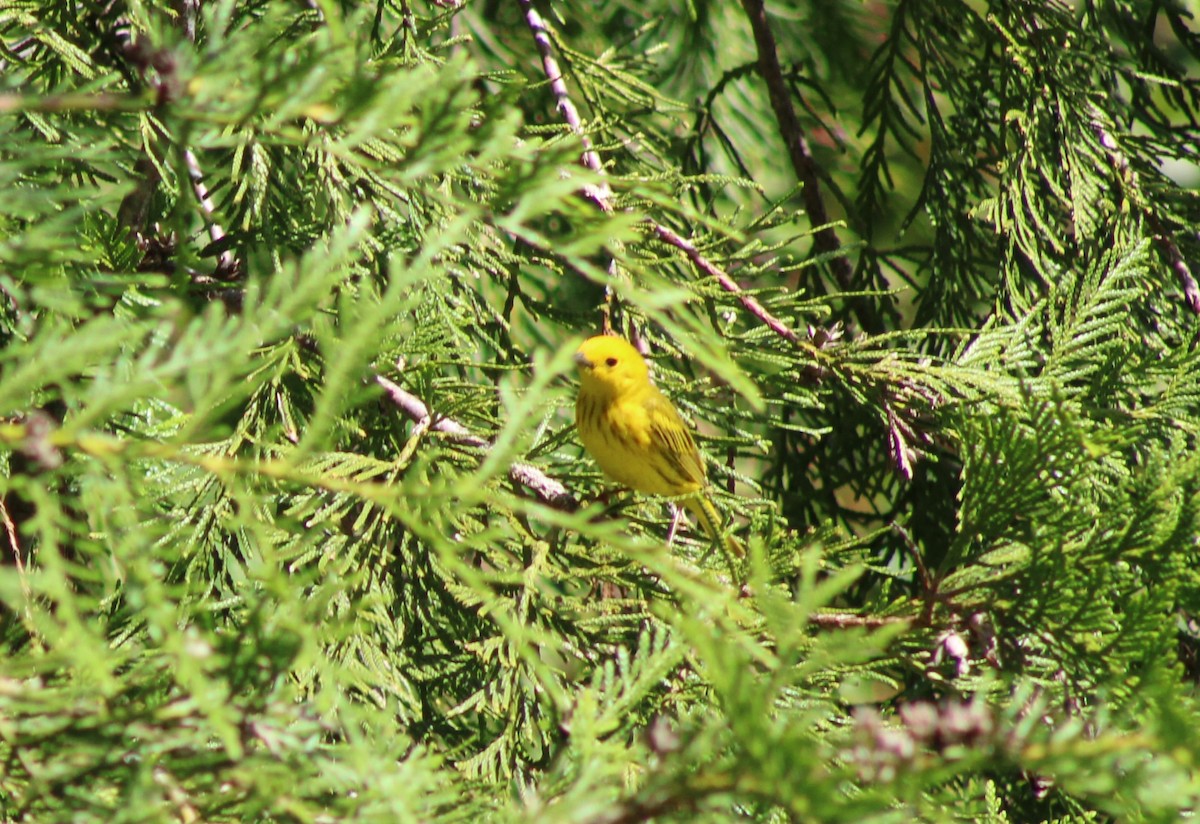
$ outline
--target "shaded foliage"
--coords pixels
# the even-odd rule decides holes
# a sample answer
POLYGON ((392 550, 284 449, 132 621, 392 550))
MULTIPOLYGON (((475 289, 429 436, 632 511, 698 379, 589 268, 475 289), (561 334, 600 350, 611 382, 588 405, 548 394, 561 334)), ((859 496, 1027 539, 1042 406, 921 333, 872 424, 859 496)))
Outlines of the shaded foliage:
POLYGON ((1184 6, 1154 2, 791 2, 767 9, 781 72, 766 71, 750 22, 756 2, 554 4, 538 8, 582 129, 569 124, 521 3, 25 2, 0 2, 0 417, 3 564, 0 572, 0 812, 6 820, 699 820, 1173 820, 1195 808, 1198 485, 1197 233, 1198 35, 1184 6), (693 422, 720 502, 751 551, 735 568, 686 526, 673 534, 667 502, 612 493, 579 447, 572 423, 571 350, 606 321, 647 345, 657 382, 693 422), (811 222, 795 148, 804 136, 810 159, 832 228, 811 222), (779 124, 779 90, 795 109, 802 136, 779 124), (604 168, 579 164, 586 139, 604 168))

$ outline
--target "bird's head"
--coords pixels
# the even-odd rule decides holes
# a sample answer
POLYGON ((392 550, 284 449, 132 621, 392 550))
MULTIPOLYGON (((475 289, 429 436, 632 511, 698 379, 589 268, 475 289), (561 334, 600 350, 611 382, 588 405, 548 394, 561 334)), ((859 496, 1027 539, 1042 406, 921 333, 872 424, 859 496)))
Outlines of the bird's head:
POLYGON ((574 355, 574 359, 579 369, 582 385, 585 390, 611 396, 638 389, 649 385, 648 368, 642 356, 631 344, 619 337, 604 335, 590 338, 583 343, 574 355))

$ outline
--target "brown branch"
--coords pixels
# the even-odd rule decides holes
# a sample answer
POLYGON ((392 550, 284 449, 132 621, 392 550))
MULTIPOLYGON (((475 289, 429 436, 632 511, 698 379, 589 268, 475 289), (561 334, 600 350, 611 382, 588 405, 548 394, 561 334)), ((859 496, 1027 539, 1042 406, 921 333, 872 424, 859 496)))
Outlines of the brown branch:
POLYGON ((900 536, 902 543, 912 560, 918 576, 921 587, 923 605, 917 623, 923 626, 927 626, 931 623, 934 610, 942 598, 937 591, 937 585, 926 564, 920 549, 911 535, 903 525, 893 521, 890 526, 900 536))
POLYGON ((822 628, 837 629, 842 629, 850 627, 858 627, 877 628, 894 624, 913 623, 914 619, 906 617, 863 616, 846 613, 814 613, 807 618, 809 623, 822 628))
MULTIPOLYGON (((843 291, 854 291, 854 268, 841 245, 821 195, 818 170, 792 102, 779 60, 776 43, 768 21, 763 0, 740 0, 751 25, 757 49, 759 71, 766 83, 771 104, 794 171, 802 186, 802 196, 810 222, 816 227, 815 246, 818 252, 832 255, 831 266, 836 281, 843 291)), ((860 298, 853 301, 852 307, 862 326, 869 332, 880 333, 884 326, 871 304, 860 298)))
POLYGON ((21 545, 16 524, 9 514, 5 499, 0 496, 0 518, 3 522, 9 546, 19 573, 23 577, 24 573, 23 566, 21 545))
MULTIPOLYGON (((549 30, 541 16, 533 6, 532 0, 519 0, 541 58, 544 73, 548 80, 556 100, 556 106, 571 129, 578 137, 583 147, 581 163, 602 178, 606 177, 606 170, 583 127, 578 111, 572 101, 560 68, 554 56, 549 30)), ((583 186, 584 194, 599 206, 604 213, 613 212, 611 188, 603 181, 598 185, 589 183, 583 186)), ((611 287, 606 287, 604 304, 601 308, 603 334, 613 334, 612 319, 615 295, 611 287)), ((615 257, 609 261, 609 274, 614 276, 616 263, 615 257)))
POLYGON ((100 93, 70 93, 54 95, 27 95, 10 93, 0 94, 0 114, 8 114, 18 112, 53 113, 74 112, 131 112, 145 110, 148 102, 145 98, 102 92, 100 93))
MULTIPOLYGON (((766 84, 771 104, 794 171, 801 183, 806 212, 814 225, 825 227, 817 233, 817 248, 823 252, 840 252, 840 244, 833 229, 829 225, 829 217, 821 196, 817 168, 795 110, 783 74, 774 37, 768 21, 763 0, 742 0, 742 5, 749 19, 757 49, 759 71, 766 84)), ((833 268, 839 284, 845 291, 852 288, 853 268, 844 254, 834 259, 833 268)))
MULTIPOLYGON (((584 148, 580 162, 598 175, 606 177, 606 171, 583 127, 578 111, 572 102, 560 69, 554 56, 548 28, 530 0, 519 0, 540 55, 544 72, 556 99, 557 108, 574 133, 578 136, 584 148)), ((695 266, 713 278, 727 291, 735 295, 747 310, 777 334, 793 343, 799 343, 803 338, 773 315, 752 296, 745 293, 733 278, 710 261, 690 242, 669 228, 654 221, 649 221, 651 228, 660 239, 682 251, 695 266)), ((585 186, 584 194, 607 213, 613 210, 610 187, 605 184, 599 186, 585 186)), ((810 205, 809 214, 815 222, 827 222, 814 177, 813 186, 805 185, 805 192, 815 192, 820 211, 820 221, 810 205)), ((611 333, 611 317, 612 291, 607 290, 603 326, 606 333, 611 333)), ((834 249, 840 248, 832 229, 826 229, 833 239, 834 249)), ((823 235, 818 233, 818 245, 823 235)))
MULTIPOLYGON (((375 380, 383 388, 394 405, 409 419, 448 436, 450 440, 461 445, 486 451, 492 448, 492 444, 486 439, 472 433, 465 427, 452 419, 440 416, 435 419, 424 402, 382 375, 376 375, 375 380)), ((516 462, 509 467, 508 476, 511 481, 532 491, 539 500, 556 509, 571 511, 578 509, 578 502, 564 486, 535 467, 526 463, 516 462)))
POLYGON ((1179 247, 1154 213, 1148 211, 1147 218, 1156 244, 1167 260, 1167 264, 1174 274, 1184 294, 1184 301, 1194 314, 1200 314, 1200 288, 1179 247))
POLYGON ((1092 128, 1108 157, 1109 162, 1121 181, 1127 184, 1133 195, 1132 199, 1142 211, 1152 232, 1153 240, 1165 257, 1168 264, 1183 291, 1185 302, 1193 313, 1200 314, 1200 287, 1179 247, 1156 212, 1148 205, 1142 202, 1141 189, 1138 175, 1122 152, 1116 140, 1100 121, 1099 113, 1093 110, 1092 128))
POLYGON ((782 337, 794 343, 800 343, 801 337, 759 303, 752 295, 746 294, 730 276, 706 258, 688 241, 667 227, 652 221, 651 226, 658 237, 669 244, 681 250, 699 269, 715 279, 724 289, 736 295, 744 307, 767 326, 782 337))
MULTIPOLYGON (((204 182, 204 176, 196 156, 191 149, 185 149, 183 155, 193 190, 207 223, 210 237, 214 245, 224 241, 226 234, 223 228, 215 219, 216 207, 204 182)), ((227 249, 220 252, 215 275, 218 280, 226 280, 237 274, 237 264, 232 252, 227 249)))
MULTIPOLYGON (((178 59, 170 48, 156 46, 143 36, 135 38, 123 29, 116 34, 124 55, 142 83, 155 92, 154 112, 161 113, 184 93, 184 85, 178 71, 178 59)), ((121 203, 117 214, 121 223, 132 231, 134 238, 146 253, 142 265, 157 266, 170 260, 174 252, 174 240, 168 241, 171 247, 169 256, 162 254, 167 244, 162 239, 144 237, 149 217, 150 203, 160 184, 159 165, 151 155, 155 150, 146 140, 143 154, 135 166, 137 185, 121 203)), ((220 245, 226 240, 226 232, 214 217, 217 210, 196 155, 191 149, 182 148, 182 156, 192 188, 213 244, 220 245)), ((236 258, 229 249, 220 250, 212 279, 223 282, 230 280, 239 274, 236 258)), ((180 0, 181 16, 178 21, 188 39, 194 41, 197 0, 180 0)), ((172 136, 160 128, 157 132, 164 142, 172 142, 172 136)), ((193 275, 193 281, 207 286, 208 276, 193 275)))
MULTIPOLYGON (((580 116, 571 99, 560 69, 554 56, 548 28, 541 16, 533 6, 532 0, 519 0, 540 55, 544 71, 556 100, 556 106, 571 129, 579 138, 584 150, 581 157, 582 164, 603 178, 606 172, 602 163, 583 127, 580 116)), ((585 185, 585 193, 605 212, 612 212, 611 191, 606 182, 599 185, 585 185)))
POLYGON ((889 525, 901 538, 904 546, 911 558, 918 574, 923 593, 928 597, 934 593, 934 582, 923 559, 920 549, 905 527, 901 523, 894 522, 889 525))
POLYGON ((18 528, 10 514, 5 497, 0 496, 0 517, 3 521, 5 533, 19 580, 24 600, 23 609, 23 616, 25 627, 29 630, 31 639, 41 648, 41 635, 33 618, 32 607, 34 600, 34 595, 25 566, 18 528))

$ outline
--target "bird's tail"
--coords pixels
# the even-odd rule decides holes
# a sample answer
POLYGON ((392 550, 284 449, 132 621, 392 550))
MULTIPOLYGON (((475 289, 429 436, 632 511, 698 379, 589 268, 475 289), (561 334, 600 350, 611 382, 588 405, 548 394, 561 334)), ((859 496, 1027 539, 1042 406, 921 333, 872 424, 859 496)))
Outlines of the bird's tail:
POLYGON ((741 541, 731 534, 723 535, 721 517, 707 495, 700 493, 684 500, 685 505, 712 540, 721 540, 727 552, 736 557, 743 557, 745 553, 745 548, 741 541))

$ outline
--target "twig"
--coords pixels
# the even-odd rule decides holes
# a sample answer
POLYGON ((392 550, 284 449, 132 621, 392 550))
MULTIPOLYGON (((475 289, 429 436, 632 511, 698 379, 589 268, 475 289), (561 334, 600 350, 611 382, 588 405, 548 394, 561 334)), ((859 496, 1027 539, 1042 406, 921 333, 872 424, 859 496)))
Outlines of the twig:
MULTIPOLYGON (((571 129, 579 137, 583 149, 580 162, 602 178, 606 177, 606 170, 583 127, 581 118, 569 95, 562 73, 554 56, 548 28, 530 0, 519 0, 541 58, 544 71, 556 100, 556 106, 571 129)), ((606 213, 613 212, 611 188, 603 181, 599 184, 584 184, 583 193, 606 213)), ((601 308, 602 332, 609 335, 613 332, 612 320, 615 298, 614 290, 606 286, 604 303, 601 308)), ((616 261, 613 257, 609 262, 609 275, 615 274, 616 261)))
POLYGON ((667 227, 652 221, 649 222, 658 238, 679 249, 700 269, 710 276, 716 279, 723 288, 736 295, 743 306, 777 334, 794 343, 800 343, 801 337, 780 320, 774 316, 751 295, 745 293, 737 283, 726 273, 706 258, 688 241, 667 227))
POLYGON ((932 602, 931 598, 934 594, 934 583, 922 556, 919 548, 905 527, 899 523, 893 522, 890 527, 901 537, 903 545, 910 556, 917 571, 925 598, 927 611, 931 613, 932 609, 932 602))
MULTIPOLYGON (((452 419, 440 416, 434 419, 425 403, 390 380, 377 374, 375 380, 383 388, 394 405, 407 417, 417 423, 429 421, 429 427, 448 436, 453 441, 461 445, 487 451, 493 446, 488 440, 472 433, 465 427, 452 419)), ((509 467, 508 476, 511 481, 532 491, 540 501, 556 509, 571 511, 578 509, 578 502, 564 486, 535 467, 526 463, 516 462, 509 467)))
MULTIPOLYGON (((184 84, 179 73, 179 60, 171 48, 157 46, 143 36, 134 37, 125 29, 116 35, 126 58, 145 84, 155 92, 155 111, 165 110, 184 93, 184 84)), ((144 156, 138 162, 139 186, 122 204, 120 213, 126 225, 134 230, 135 236, 140 235, 146 221, 145 210, 160 181, 157 166, 144 156)), ((190 148, 182 148, 182 156, 192 188, 198 202, 212 242, 217 245, 226 239, 226 232, 215 218, 217 208, 204 181, 204 175, 196 155, 190 148)), ((180 12, 178 23, 187 39, 194 42, 199 0, 181 0, 177 5, 180 12)), ((223 282, 238 275, 236 258, 228 248, 219 253, 213 277, 223 282)), ((162 139, 169 142, 172 137, 160 129, 162 139)), ((148 155, 153 149, 148 143, 144 148, 148 155)))
POLYGON ((8 511, 4 498, 0 497, 0 519, 2 519, 9 544, 18 573, 24 583, 24 572, 21 547, 16 526, 8 511))
POLYGON ((912 618, 898 617, 864 616, 846 613, 815 613, 808 616, 808 622, 818 627, 838 629, 853 627, 877 628, 889 625, 914 622, 912 618))
POLYGON ((1184 293, 1184 301, 1193 312, 1200 315, 1200 288, 1181 251, 1155 210, 1143 201, 1138 175, 1122 152, 1116 140, 1100 121, 1098 113, 1094 109, 1091 126, 1108 157, 1109 162, 1121 180, 1129 184, 1133 200, 1142 211, 1152 232, 1153 239, 1166 258, 1169 267, 1175 275, 1184 293))
MULTIPOLYGON (((540 14, 533 8, 531 0, 519 0, 541 57, 544 72, 555 96, 557 108, 574 133, 579 137, 584 148, 581 158, 582 164, 603 178, 607 172, 583 128, 581 118, 571 99, 560 69, 554 57, 548 29, 540 14)), ((752 296, 745 294, 739 285, 726 273, 706 258, 688 241, 667 227, 651 220, 648 224, 659 238, 682 251, 700 269, 717 280, 725 290, 737 296, 744 307, 775 332, 791 342, 800 342, 800 336, 775 317, 752 296)), ((611 190, 605 183, 600 186, 585 186, 584 194, 606 212, 612 212, 611 190)), ((611 312, 612 294, 610 289, 606 296, 603 324, 606 333, 611 331, 611 312)))
POLYGON ((16 112, 55 113, 70 112, 130 112, 144 110, 148 104, 145 99, 129 95, 122 95, 103 92, 101 93, 70 93, 54 95, 29 95, 10 93, 0 94, 0 114, 8 114, 16 112))
POLYGON ((1156 244, 1166 257, 1169 268, 1173 271, 1184 293, 1184 300, 1193 313, 1200 314, 1200 288, 1179 247, 1153 212, 1147 212, 1146 216, 1156 244))
MULTIPOLYGON (((767 86, 769 98, 794 171, 802 186, 802 196, 811 225, 822 227, 815 234, 815 246, 819 252, 832 255, 831 266, 838 285, 844 291, 854 290, 854 268, 844 250, 832 225, 821 194, 817 167, 794 108, 779 59, 775 40, 768 22, 763 0, 740 0, 751 25, 757 49, 759 71, 767 86)), ((867 331, 875 333, 883 331, 882 323, 871 304, 860 298, 853 302, 852 307, 861 324, 867 331)))
POLYGON ((23 616, 25 625, 30 633, 30 638, 40 647, 41 635, 33 618, 32 607, 34 600, 33 592, 28 577, 22 556, 22 551, 17 527, 8 510, 7 504, 4 498, 0 496, 0 517, 3 521, 5 531, 12 554, 24 600, 23 609, 23 616))
MULTIPOLYGON (((204 182, 204 176, 197 159, 191 149, 185 149, 183 155, 194 192, 204 214, 210 237, 215 244, 224 240, 226 236, 224 229, 215 219, 216 207, 204 182)), ((219 279, 226 279, 236 273, 236 262, 230 250, 226 249, 220 253, 215 275, 219 279)))
MULTIPOLYGON (((606 174, 602 163, 583 127, 578 111, 572 102, 561 71, 553 54, 548 28, 530 0, 519 0, 520 4, 532 33, 542 61, 543 69, 556 99, 556 106, 571 129, 579 138, 584 149, 581 158, 582 164, 603 178, 606 174)), ((599 186, 588 184, 584 192, 606 212, 612 212, 611 197, 612 193, 607 184, 602 182, 599 186)))

